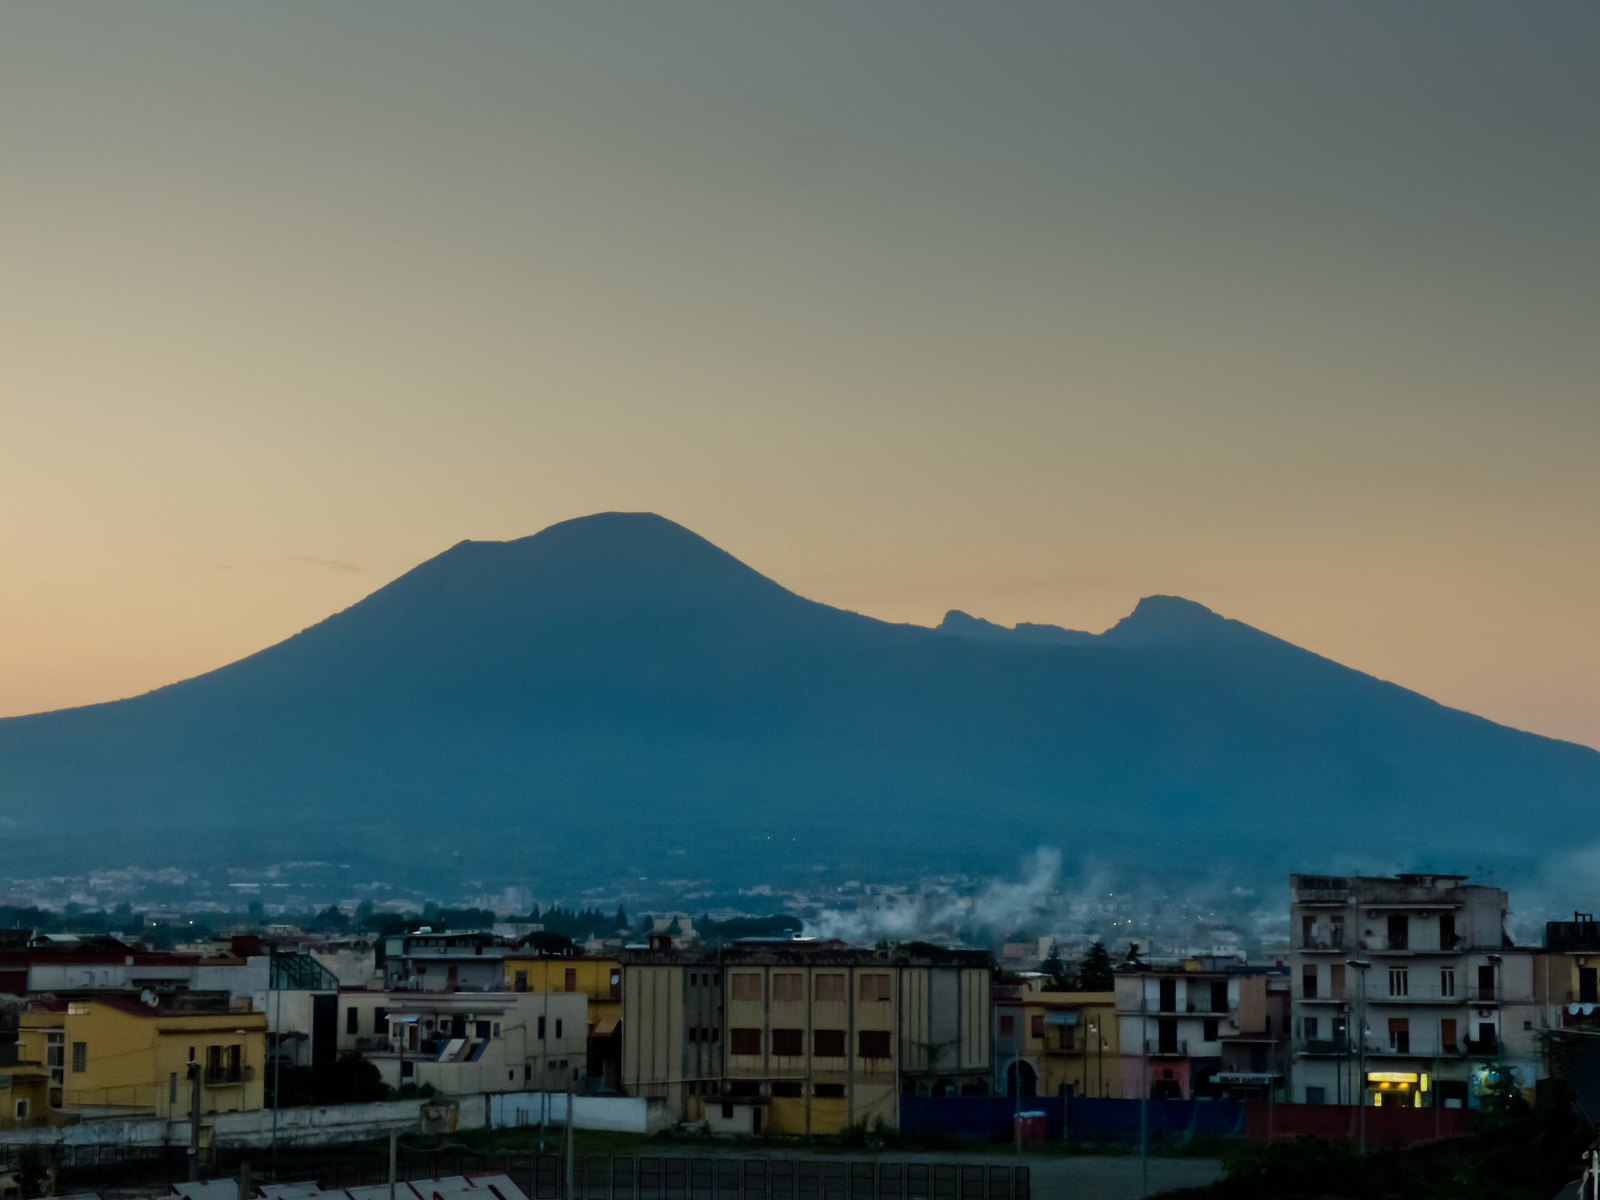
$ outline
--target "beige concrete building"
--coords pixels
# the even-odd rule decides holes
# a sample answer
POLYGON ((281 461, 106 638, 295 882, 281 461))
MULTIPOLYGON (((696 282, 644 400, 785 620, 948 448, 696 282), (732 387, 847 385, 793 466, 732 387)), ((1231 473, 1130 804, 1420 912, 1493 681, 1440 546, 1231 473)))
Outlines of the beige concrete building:
POLYGON ((721 949, 679 950, 658 934, 648 948, 623 952, 623 1087, 630 1095, 663 1099, 678 1120, 705 1120, 713 1130, 731 1132, 835 1133, 851 1125, 898 1126, 901 1094, 987 1093, 991 1064, 991 956, 981 951, 947 951, 924 945, 879 951, 853 948, 838 942, 743 942, 721 949))

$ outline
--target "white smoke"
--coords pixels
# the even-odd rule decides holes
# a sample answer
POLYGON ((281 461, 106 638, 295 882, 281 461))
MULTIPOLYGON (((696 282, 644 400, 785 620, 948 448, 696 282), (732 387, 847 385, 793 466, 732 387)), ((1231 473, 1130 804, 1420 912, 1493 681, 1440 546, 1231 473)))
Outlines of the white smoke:
POLYGON ((1041 846, 1023 860, 1020 882, 992 882, 976 895, 962 896, 939 889, 926 890, 919 895, 871 896, 854 910, 824 910, 805 923, 805 935, 857 943, 918 940, 937 941, 962 940, 996 940, 1008 931, 1027 924, 1052 907, 1060 879, 1062 856, 1060 849, 1041 846))

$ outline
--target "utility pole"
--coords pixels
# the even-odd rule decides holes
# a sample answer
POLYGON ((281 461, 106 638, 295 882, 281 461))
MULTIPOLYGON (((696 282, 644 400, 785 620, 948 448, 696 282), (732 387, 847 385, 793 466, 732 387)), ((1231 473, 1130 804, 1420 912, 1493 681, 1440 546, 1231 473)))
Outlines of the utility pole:
POLYGON ((202 1076, 199 1062, 192 1061, 187 1064, 187 1075, 191 1086, 190 1140, 188 1152, 189 1166, 188 1176, 190 1181, 198 1181, 200 1177, 199 1148, 201 1123, 200 1119, 202 1076))
POLYGON ((388 1173, 389 1193, 389 1200, 395 1200, 397 1181, 397 1156, 399 1130, 390 1130, 389 1141, 389 1169, 388 1173))
POLYGON ((241 1162, 240 1171, 237 1182, 237 1200, 251 1200, 253 1193, 253 1185, 250 1175, 250 1170, 248 1162, 241 1162))
POLYGON ((1141 1078, 1140 1083, 1140 1127, 1141 1197, 1149 1196, 1148 1147, 1148 1107, 1150 1087, 1149 1048, 1147 1017, 1148 1000, 1147 981, 1142 972, 1137 976, 1140 992, 1141 1078))
POLYGON ((278 949, 273 944, 269 949, 269 974, 268 985, 269 999, 275 991, 277 1000, 274 1012, 273 1045, 273 1097, 271 1127, 271 1171, 274 1182, 278 1181, 277 1147, 278 1133, 278 1110, 281 1104, 281 1094, 280 1090, 282 1049, 281 1012, 281 989, 276 988, 277 978, 276 958, 278 949))
POLYGON ((574 1117, 574 1093, 569 1081, 566 1092, 566 1200, 572 1200, 576 1196, 575 1187, 574 1117))
POLYGON ((1367 1081, 1365 1068, 1367 1009, 1365 977, 1372 964, 1369 960, 1351 959, 1345 965, 1355 970, 1360 1000, 1360 1013, 1357 1032, 1359 1038, 1358 1053, 1358 1073, 1360 1086, 1354 1097, 1359 1105, 1358 1124, 1359 1154, 1364 1158, 1367 1152, 1365 1104, 1367 1089, 1367 1081))

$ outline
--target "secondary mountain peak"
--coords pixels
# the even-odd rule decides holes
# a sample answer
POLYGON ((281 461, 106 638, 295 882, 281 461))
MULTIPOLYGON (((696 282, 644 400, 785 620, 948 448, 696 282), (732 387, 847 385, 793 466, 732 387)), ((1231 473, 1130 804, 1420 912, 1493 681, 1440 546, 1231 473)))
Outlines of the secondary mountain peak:
POLYGON ((1198 636, 1212 636, 1238 624, 1222 617, 1204 605, 1175 595, 1151 595, 1141 599, 1129 615, 1118 622, 1103 635, 1108 641, 1123 644, 1141 644, 1179 640, 1190 640, 1198 636))

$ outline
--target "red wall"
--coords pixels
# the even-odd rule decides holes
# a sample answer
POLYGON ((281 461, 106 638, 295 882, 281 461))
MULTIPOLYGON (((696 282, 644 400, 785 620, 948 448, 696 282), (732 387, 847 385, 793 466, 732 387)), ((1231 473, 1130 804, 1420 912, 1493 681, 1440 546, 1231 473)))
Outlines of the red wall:
MULTIPOLYGON (((1358 1139, 1360 1106, 1351 1105, 1251 1104, 1246 1106, 1245 1128, 1247 1137, 1253 1140, 1288 1138, 1305 1135, 1354 1141, 1358 1139)), ((1469 1110, 1368 1106, 1366 1110, 1366 1134, 1369 1148, 1400 1142, 1425 1141, 1464 1135, 1469 1131, 1471 1116, 1469 1110)))

